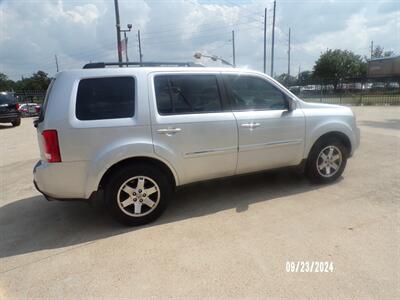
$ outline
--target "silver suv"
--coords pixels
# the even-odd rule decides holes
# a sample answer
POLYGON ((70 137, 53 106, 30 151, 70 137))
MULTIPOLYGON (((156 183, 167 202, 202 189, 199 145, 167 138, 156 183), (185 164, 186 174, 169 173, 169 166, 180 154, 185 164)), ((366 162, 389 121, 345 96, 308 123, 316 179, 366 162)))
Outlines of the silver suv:
POLYGON ((350 108, 334 105, 306 103, 299 99, 276 81, 263 73, 242 69, 158 66, 154 67, 119 68, 96 68, 59 72, 49 88, 40 117, 36 122, 41 159, 34 168, 34 184, 49 199, 90 199, 101 192, 112 215, 122 223, 130 225, 144 224, 157 218, 165 208, 176 187, 192 182, 290 166, 302 166, 309 178, 320 183, 332 182, 342 174, 347 160, 359 145, 359 134, 354 115, 350 108))

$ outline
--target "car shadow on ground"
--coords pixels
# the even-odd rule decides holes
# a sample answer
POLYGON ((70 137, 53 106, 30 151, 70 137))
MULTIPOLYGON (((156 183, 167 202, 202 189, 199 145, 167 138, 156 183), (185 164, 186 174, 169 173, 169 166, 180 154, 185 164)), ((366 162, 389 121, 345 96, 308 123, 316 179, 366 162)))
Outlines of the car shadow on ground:
POLYGON ((191 184, 179 189, 165 212, 156 222, 140 227, 125 227, 113 221, 104 208, 95 208, 85 203, 79 202, 72 202, 68 203, 60 201, 47 202, 43 196, 36 196, 11 202, 0 208, 0 228, 1 234, 0 257, 8 257, 48 249, 53 249, 81 244, 145 228, 211 214, 230 209, 235 209, 238 214, 247 210, 250 205, 263 201, 267 201, 326 187, 312 184, 301 175, 295 172, 280 171, 247 175, 191 184))

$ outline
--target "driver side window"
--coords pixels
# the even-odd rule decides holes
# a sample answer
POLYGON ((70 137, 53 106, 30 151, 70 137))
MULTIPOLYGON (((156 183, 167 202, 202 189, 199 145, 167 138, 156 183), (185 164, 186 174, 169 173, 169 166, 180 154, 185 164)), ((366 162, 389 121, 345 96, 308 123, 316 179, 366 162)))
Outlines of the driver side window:
POLYGON ((279 90, 267 81, 257 77, 241 75, 225 75, 226 82, 231 95, 232 103, 232 110, 282 110, 287 108, 287 102, 284 94, 279 90))

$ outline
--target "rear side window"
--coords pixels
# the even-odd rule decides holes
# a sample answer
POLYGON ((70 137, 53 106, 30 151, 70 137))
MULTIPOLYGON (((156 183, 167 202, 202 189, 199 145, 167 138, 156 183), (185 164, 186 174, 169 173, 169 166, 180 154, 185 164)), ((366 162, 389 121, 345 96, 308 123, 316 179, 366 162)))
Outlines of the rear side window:
POLYGON ((214 112, 218 112, 222 110, 220 91, 218 87, 217 79, 215 75, 160 75, 155 77, 154 81, 155 87, 157 106, 158 112, 163 115, 176 114, 199 113, 214 112))
POLYGON ((99 78, 83 79, 79 82, 76 104, 76 117, 80 120, 90 120, 107 119, 126 118, 134 116, 135 98, 135 82, 133 77, 108 77, 106 78, 99 78))

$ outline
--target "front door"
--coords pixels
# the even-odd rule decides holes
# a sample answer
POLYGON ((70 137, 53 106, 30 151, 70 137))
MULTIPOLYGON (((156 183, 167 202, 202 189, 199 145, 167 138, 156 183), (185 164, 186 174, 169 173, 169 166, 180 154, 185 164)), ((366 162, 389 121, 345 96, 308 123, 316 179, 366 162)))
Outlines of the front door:
POLYGON ((303 112, 299 109, 289 110, 286 95, 277 87, 265 78, 252 75, 231 75, 225 74, 224 78, 231 101, 234 114, 237 121, 239 133, 239 145, 237 173, 242 173, 294 165, 299 164, 303 157, 305 133, 305 120, 303 112))

